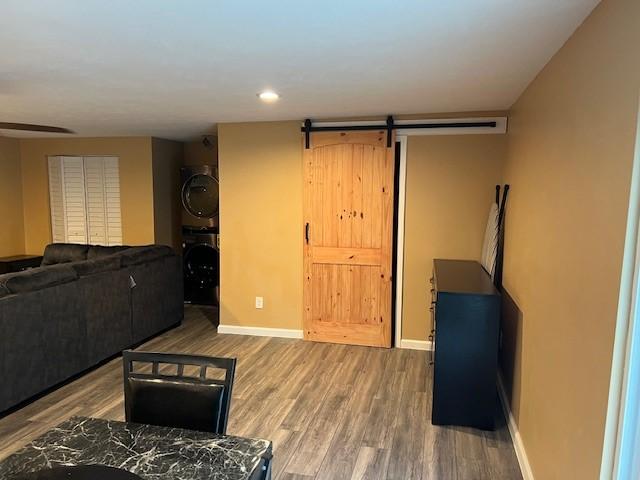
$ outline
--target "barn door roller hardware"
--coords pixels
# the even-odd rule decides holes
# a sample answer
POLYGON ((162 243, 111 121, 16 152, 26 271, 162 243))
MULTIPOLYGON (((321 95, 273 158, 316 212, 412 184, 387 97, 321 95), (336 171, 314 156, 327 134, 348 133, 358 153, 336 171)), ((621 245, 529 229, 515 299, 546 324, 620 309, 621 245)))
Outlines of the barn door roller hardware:
POLYGON ((310 133, 315 132, 344 131, 361 131, 386 130, 387 134, 387 148, 391 147, 393 130, 416 129, 460 128, 468 128, 481 127, 496 128, 498 122, 494 121, 468 121, 428 123, 399 124, 395 123, 391 115, 386 118, 386 125, 349 125, 313 126, 312 119, 305 119, 304 124, 301 128, 301 132, 305 133, 305 149, 310 148, 310 133))

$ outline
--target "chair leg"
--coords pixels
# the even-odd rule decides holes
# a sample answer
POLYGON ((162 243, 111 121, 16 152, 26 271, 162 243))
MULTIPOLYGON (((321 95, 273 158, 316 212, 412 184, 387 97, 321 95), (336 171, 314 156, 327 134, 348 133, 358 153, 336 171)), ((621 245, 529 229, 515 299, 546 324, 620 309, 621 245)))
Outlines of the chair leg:
POLYGON ((265 460, 263 467, 264 474, 262 478, 264 479, 262 480, 271 480, 272 478, 272 470, 271 466, 272 466, 271 462, 272 458, 265 460))

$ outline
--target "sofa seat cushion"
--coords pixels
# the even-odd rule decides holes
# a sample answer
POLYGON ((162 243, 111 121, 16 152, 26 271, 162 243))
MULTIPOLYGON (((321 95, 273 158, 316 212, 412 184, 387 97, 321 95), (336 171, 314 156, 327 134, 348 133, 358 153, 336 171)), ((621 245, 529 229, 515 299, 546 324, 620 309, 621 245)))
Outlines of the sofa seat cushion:
POLYGON ((106 257, 121 252, 130 248, 129 246, 108 246, 92 245, 88 247, 87 258, 89 260, 93 260, 106 257))
POLYGON ((173 254, 173 250, 170 246, 156 245, 146 246, 132 247, 126 250, 117 255, 121 258, 121 263, 123 267, 149 262, 173 254))
POLYGON ((88 245, 71 244, 63 243, 54 243, 46 246, 43 256, 42 266, 80 261, 87 259, 87 254, 89 247, 88 245))
POLYGON ((114 271, 120 269, 121 265, 121 260, 119 256, 115 255, 108 256, 69 264, 75 271, 79 277, 110 271, 114 271))
POLYGON ((11 293, 6 287, 4 284, 0 283, 0 298, 10 295, 11 293))
POLYGON ((77 279, 78 276, 73 268, 67 265, 54 265, 52 266, 41 267, 19 272, 7 274, 0 276, 0 283, 11 293, 19 293, 39 290, 53 286, 71 282, 77 279))

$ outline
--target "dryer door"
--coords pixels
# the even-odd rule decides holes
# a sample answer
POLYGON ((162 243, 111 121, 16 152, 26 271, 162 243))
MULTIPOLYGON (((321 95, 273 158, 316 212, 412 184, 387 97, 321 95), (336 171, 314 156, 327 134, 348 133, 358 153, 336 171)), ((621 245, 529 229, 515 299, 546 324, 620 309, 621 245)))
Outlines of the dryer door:
POLYGON ((192 215, 201 218, 212 218, 218 214, 219 196, 219 185, 217 180, 212 176, 205 174, 195 174, 188 179, 184 184, 182 190, 182 200, 184 208, 192 215))
POLYGON ((185 249, 183 261, 184 265, 185 295, 185 300, 192 303, 209 305, 218 303, 219 267, 219 252, 214 246, 204 243, 197 243, 189 246, 185 249))

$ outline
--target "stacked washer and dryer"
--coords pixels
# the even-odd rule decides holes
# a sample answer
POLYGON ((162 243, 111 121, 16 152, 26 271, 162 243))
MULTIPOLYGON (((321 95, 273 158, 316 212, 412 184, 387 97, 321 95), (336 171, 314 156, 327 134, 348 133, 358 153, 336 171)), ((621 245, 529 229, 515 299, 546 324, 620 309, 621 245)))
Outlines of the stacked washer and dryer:
POLYGON ((184 283, 185 302, 200 305, 219 305, 219 188, 217 168, 209 165, 184 166, 181 170, 182 184, 181 194, 183 207, 182 213, 183 253, 184 283))

